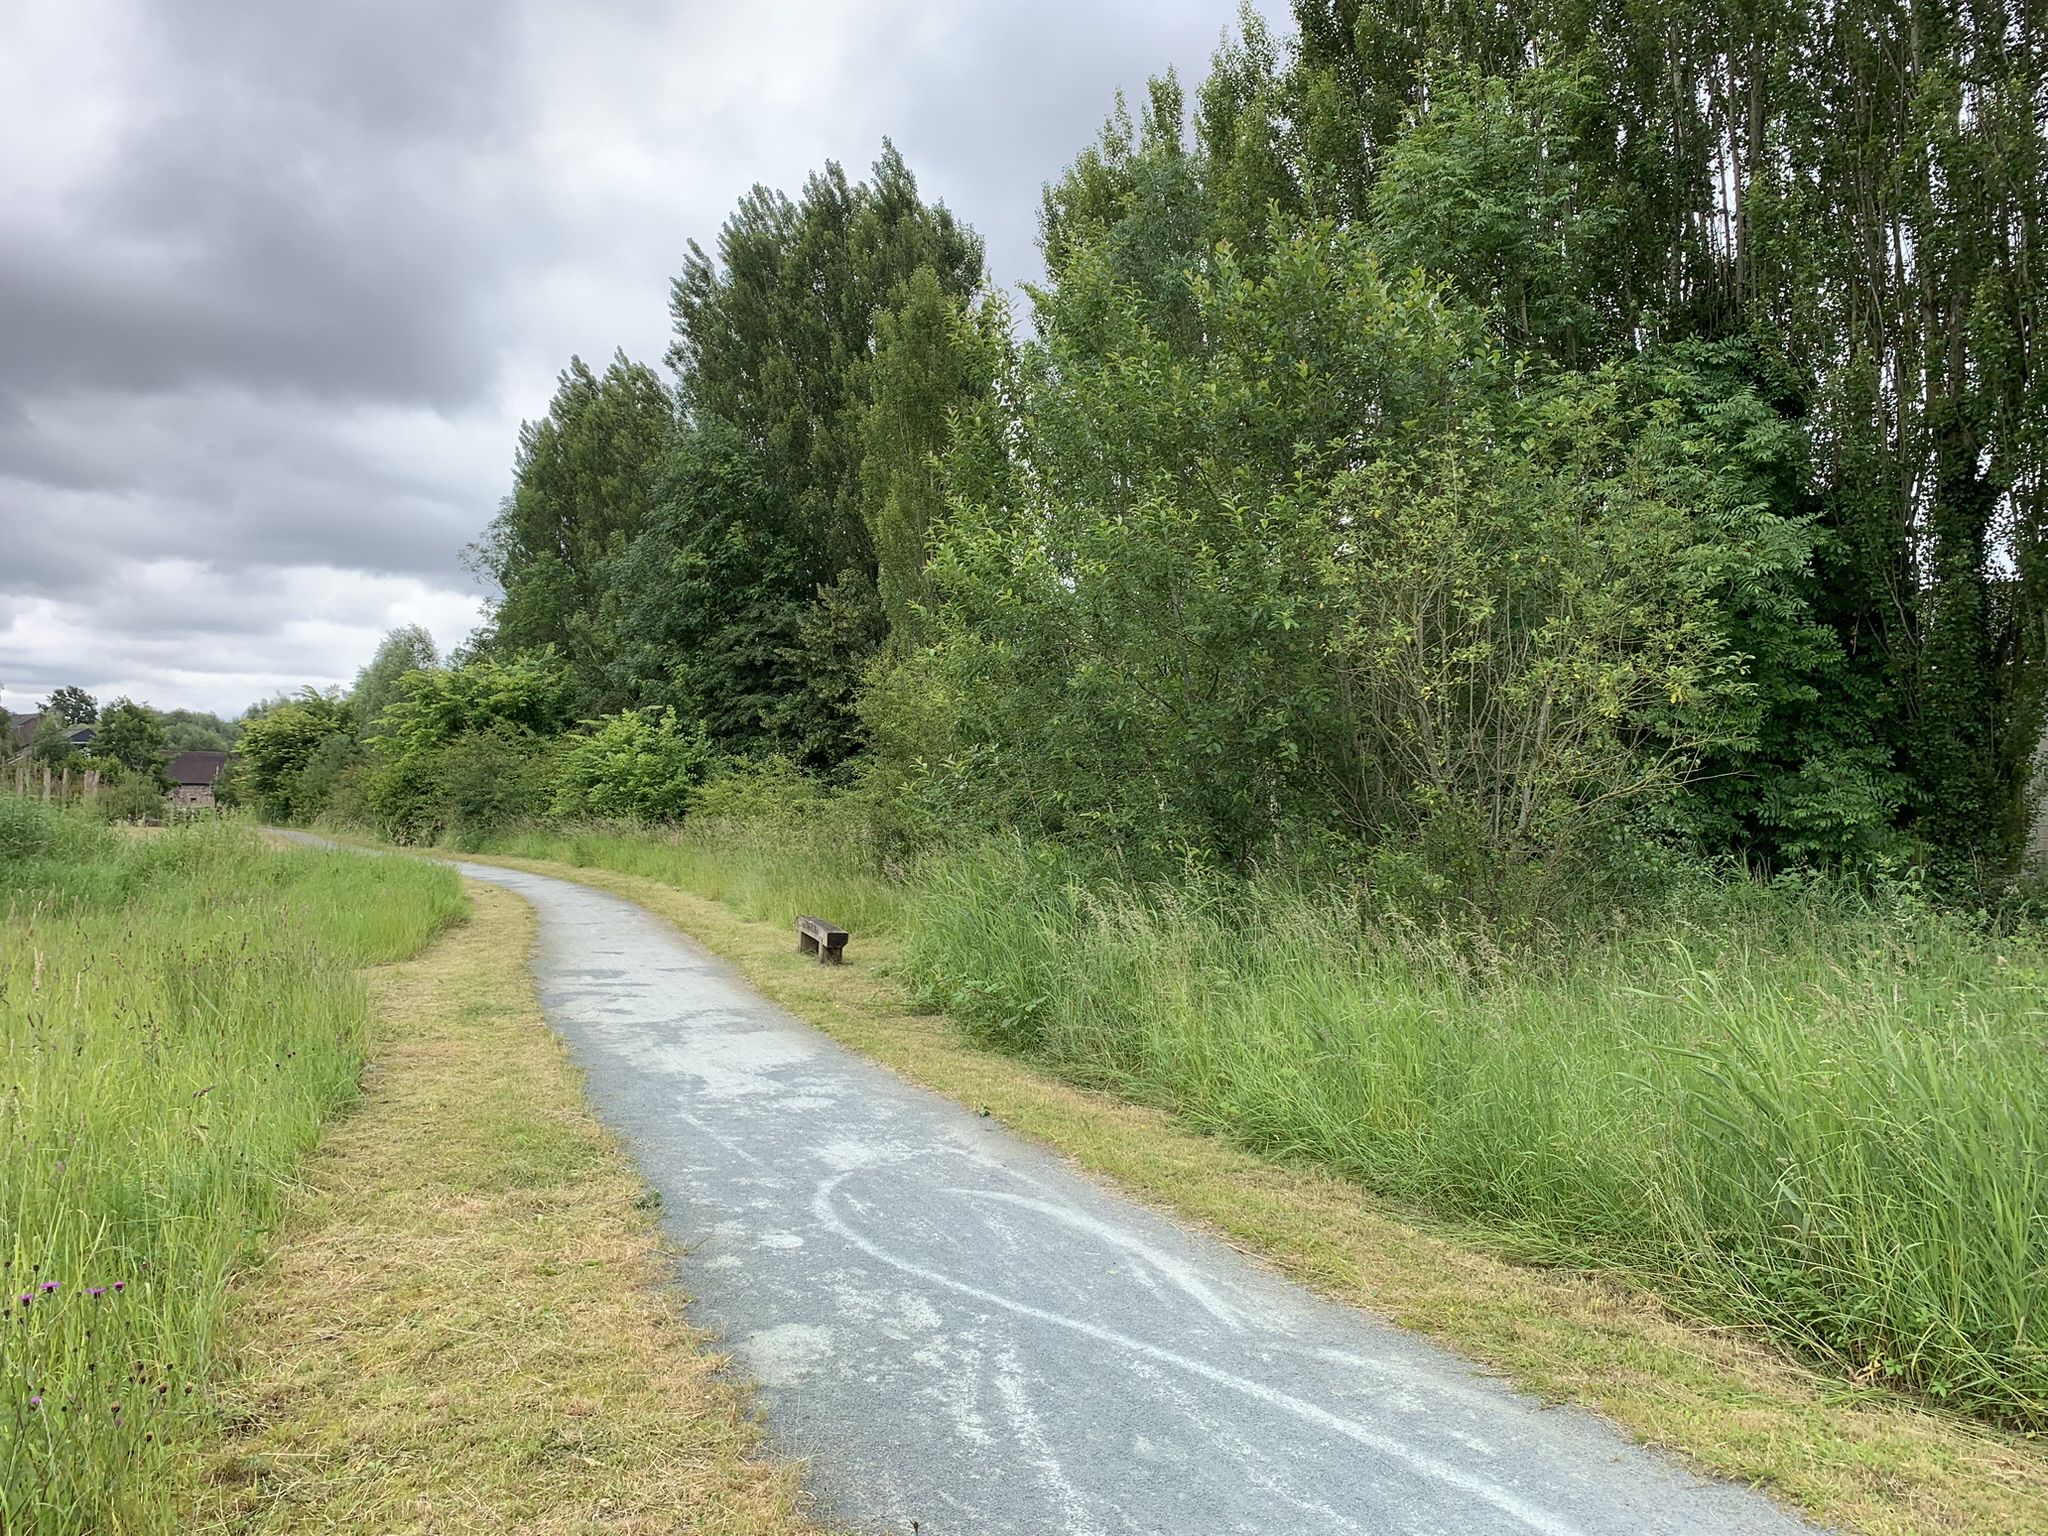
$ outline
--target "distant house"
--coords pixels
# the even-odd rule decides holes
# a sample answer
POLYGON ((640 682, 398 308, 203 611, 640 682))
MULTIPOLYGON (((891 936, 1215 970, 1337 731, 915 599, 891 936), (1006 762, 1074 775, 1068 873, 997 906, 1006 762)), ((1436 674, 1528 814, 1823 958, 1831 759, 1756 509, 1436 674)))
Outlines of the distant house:
MULTIPOLYGON (((38 713, 10 713, 1 718, 5 724, 0 726, 0 760, 30 748, 42 718, 38 713)), ((67 739, 76 750, 88 751, 96 735, 96 727, 90 724, 70 726, 65 733, 67 739)))
POLYGON ((215 784, 229 759, 230 753, 218 751, 183 751, 173 755, 166 765, 166 774, 170 782, 170 803, 175 806, 210 807, 216 805, 215 784))

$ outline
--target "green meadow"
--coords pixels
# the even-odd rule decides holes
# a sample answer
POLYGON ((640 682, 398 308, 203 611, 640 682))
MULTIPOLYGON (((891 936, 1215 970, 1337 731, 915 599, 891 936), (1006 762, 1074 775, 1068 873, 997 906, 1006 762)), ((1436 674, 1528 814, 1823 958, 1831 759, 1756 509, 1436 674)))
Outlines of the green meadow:
POLYGON ((216 1337, 230 1280, 260 1250, 297 1164, 356 1090, 368 1004, 359 969, 410 955, 464 911, 454 872, 420 862, 265 849, 253 832, 228 824, 136 837, 0 794, 0 1278, 0 1529, 52 1535, 166 1530, 168 1490, 208 1432, 216 1337))

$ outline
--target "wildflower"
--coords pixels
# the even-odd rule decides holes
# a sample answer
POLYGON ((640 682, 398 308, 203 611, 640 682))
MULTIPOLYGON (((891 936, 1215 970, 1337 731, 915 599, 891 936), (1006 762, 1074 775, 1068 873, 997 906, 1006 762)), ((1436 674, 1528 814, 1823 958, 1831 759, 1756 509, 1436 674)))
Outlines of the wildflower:
POLYGON ((31 1396, 28 1400, 29 1407, 33 1409, 40 1409, 44 1398, 39 1394, 31 1396))
POLYGON ((89 1287, 86 1293, 89 1297, 96 1298, 103 1296, 106 1293, 107 1287, 89 1287))
POLYGON ((27 1305, 31 1303, 32 1299, 32 1295, 28 1293, 24 1293, 18 1298, 21 1305, 27 1305))
POLYGON ((111 1289, 117 1293, 124 1290, 125 1286, 125 1281, 115 1281, 111 1289))
POLYGON ((40 1289, 44 1294, 52 1293, 60 1289, 60 1283, 55 1281, 46 1281, 41 1284, 40 1289))

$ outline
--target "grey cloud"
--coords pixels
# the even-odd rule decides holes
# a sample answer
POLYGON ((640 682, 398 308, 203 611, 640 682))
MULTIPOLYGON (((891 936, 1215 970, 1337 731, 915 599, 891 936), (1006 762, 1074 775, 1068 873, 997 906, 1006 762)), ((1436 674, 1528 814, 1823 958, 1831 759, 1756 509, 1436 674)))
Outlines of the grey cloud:
POLYGON ((350 677, 384 625, 420 615, 457 626, 473 611, 475 587, 459 560, 506 490, 517 419, 543 412, 567 354, 658 356, 666 340, 666 286, 690 237, 710 242, 736 198, 755 180, 788 187, 829 156, 860 172, 891 135, 927 188, 984 233, 998 281, 1034 276, 1038 190, 1098 129, 1115 93, 1174 63, 1191 81, 1235 12, 1233 1, 958 5, 948 0, 765 0, 749 7, 659 0, 378 0, 341 6, 250 5, 238 0, 86 0, 14 29, 54 50, 0 96, 0 136, 33 150, 0 163, 0 673, 7 706, 63 680, 149 692, 160 703, 229 707, 294 681, 350 677))
POLYGON ((475 300, 490 264, 464 167, 501 135, 511 104, 498 84, 515 59, 516 40, 506 7, 385 6, 295 7, 176 4, 149 14, 134 43, 162 50, 135 73, 148 83, 102 172, 68 199, 59 225, 0 234, 0 310, 12 318, 0 383, 111 384, 147 391, 198 379, 302 390, 311 395, 453 402, 474 397, 492 377, 486 318, 475 300))

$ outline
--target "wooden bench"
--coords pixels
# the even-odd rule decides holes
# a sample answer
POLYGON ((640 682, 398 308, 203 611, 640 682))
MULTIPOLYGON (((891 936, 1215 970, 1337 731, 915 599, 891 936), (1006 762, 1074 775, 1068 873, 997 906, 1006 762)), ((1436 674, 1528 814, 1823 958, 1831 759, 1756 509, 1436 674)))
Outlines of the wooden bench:
POLYGON ((799 955, 817 954, 821 964, 843 963, 843 950, 850 933, 825 920, 810 916, 800 916, 796 922, 799 955))

